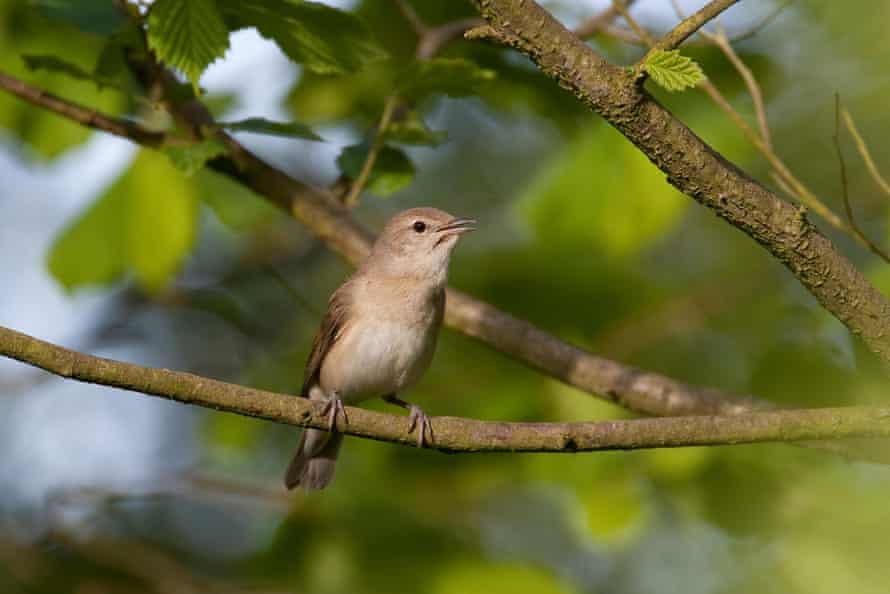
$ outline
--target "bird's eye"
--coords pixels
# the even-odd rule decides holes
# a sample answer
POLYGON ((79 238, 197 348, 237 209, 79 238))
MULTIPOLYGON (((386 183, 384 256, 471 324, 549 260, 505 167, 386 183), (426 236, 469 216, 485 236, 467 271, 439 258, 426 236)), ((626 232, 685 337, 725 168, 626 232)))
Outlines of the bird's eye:
POLYGON ((415 232, 419 233, 423 233, 426 229, 426 224, 422 221, 415 221, 413 224, 413 228, 415 232))

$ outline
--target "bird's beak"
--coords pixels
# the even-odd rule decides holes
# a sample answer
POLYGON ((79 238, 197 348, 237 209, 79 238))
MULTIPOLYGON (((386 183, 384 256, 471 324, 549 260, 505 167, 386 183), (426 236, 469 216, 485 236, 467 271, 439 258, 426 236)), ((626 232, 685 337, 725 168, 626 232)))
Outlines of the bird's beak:
POLYGON ((456 235, 475 230, 476 221, 468 218, 457 217, 446 223, 440 226, 436 230, 437 233, 445 233, 449 235, 455 234, 456 235))

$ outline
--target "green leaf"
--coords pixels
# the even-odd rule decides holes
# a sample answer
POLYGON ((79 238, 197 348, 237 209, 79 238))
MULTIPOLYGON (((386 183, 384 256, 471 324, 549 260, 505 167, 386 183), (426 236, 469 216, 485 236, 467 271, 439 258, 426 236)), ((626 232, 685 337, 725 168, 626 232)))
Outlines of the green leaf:
POLYGON ((234 132, 240 131, 287 137, 294 137, 317 141, 324 140, 307 126, 298 122, 277 122, 260 118, 248 118, 243 120, 232 122, 219 122, 218 126, 234 132))
POLYGON ((178 269, 194 242, 197 216, 197 195, 193 184, 172 167, 162 155, 144 150, 125 174, 120 178, 56 239, 48 255, 48 269, 68 291, 78 287, 108 284, 120 279, 126 271, 132 271, 140 285, 150 292, 162 289, 178 269))
POLYGON ((126 15, 111 0, 31 0, 31 4, 51 19, 67 22, 87 32, 102 35, 108 35, 118 30, 126 21, 126 15))
POLYGON ((657 84, 669 91, 681 91, 687 88, 694 87, 706 78, 700 66, 692 59, 683 55, 677 50, 666 51, 656 50, 645 60, 644 69, 657 84))
POLYGON ((443 131, 434 131, 429 128, 416 112, 412 111, 399 121, 391 123, 386 130, 385 139, 389 141, 403 144, 416 145, 437 146, 443 143, 446 139, 447 133, 443 131))
POLYGON ((206 169, 201 171, 193 178, 197 184, 200 198, 214 213, 221 222, 235 232, 245 232, 252 231, 264 225, 280 219, 284 216, 282 211, 244 186, 221 174, 206 169))
POLYGON ((102 196, 56 238, 48 254, 47 265, 51 274, 69 291, 78 287, 110 284, 120 278, 126 269, 126 258, 124 252, 126 241, 126 231, 122 222, 125 218, 128 197, 124 193, 111 191, 102 196))
POLYGON ((255 27, 263 36, 274 40, 289 58, 314 72, 323 74, 346 73, 358 70, 368 62, 386 57, 386 52, 358 17, 351 13, 318 3, 295 0, 219 0, 220 7, 231 28, 255 27))
POLYGON ((156 292, 164 287, 179 268, 193 245, 196 235, 197 213, 197 194, 192 183, 172 168, 164 157, 155 152, 143 151, 128 175, 126 190, 129 195, 127 223, 127 260, 140 285, 149 292, 156 292))
POLYGON ((463 97, 478 94, 483 87, 491 82, 495 77, 495 71, 482 68, 465 59, 440 58, 432 60, 414 63, 403 73, 397 84, 400 95, 416 100, 435 93, 443 93, 453 97, 463 97))
MULTIPOLYGON (((385 145, 378 154, 366 186, 368 191, 381 196, 395 193, 410 184, 415 174, 415 167, 405 153, 400 150, 385 145)), ((358 178, 369 153, 369 147, 368 142, 345 147, 336 161, 342 173, 353 180, 358 178)))
POLYGON ((207 161, 227 153, 227 149, 223 142, 215 138, 209 138, 198 142, 187 144, 164 146, 163 151, 175 166, 186 175, 190 176, 203 168, 207 161))
POLYGON ((595 126, 579 133, 576 139, 559 153, 553 155, 551 160, 529 184, 520 201, 520 207, 533 225, 540 244, 561 253, 581 253, 596 254, 596 263, 622 265, 658 240, 679 221, 689 202, 676 190, 665 182, 663 174, 641 153, 610 127, 595 126))
POLYGON ((148 43, 150 48, 154 50, 161 61, 182 71, 191 82, 197 93, 198 81, 204 70, 215 60, 222 57, 229 48, 229 33, 216 4, 215 0, 156 0, 151 6, 148 19, 148 43))

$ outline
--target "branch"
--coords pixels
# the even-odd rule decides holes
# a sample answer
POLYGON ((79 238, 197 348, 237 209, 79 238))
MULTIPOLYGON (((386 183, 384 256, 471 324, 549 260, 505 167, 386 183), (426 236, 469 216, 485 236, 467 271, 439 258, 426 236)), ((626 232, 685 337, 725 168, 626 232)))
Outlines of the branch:
MULTIPOLYGON (((573 423, 535 423, 489 422, 450 417, 436 417, 433 421, 434 449, 446 452, 574 452, 770 442, 793 442, 828 439, 890 437, 890 407, 847 407, 837 408, 761 412, 730 416, 704 416, 573 423)), ((239 386, 187 373, 141 366, 92 356, 63 348, 0 326, 0 354, 43 369, 62 377, 146 394, 180 402, 286 424, 325 429, 328 421, 321 402, 239 386)), ((417 442, 408 431, 409 418, 347 407, 348 423, 338 423, 338 431, 349 435, 412 446, 417 442)))
MULTIPOLYGON (((804 211, 786 202, 724 158, 635 83, 634 73, 607 62, 532 0, 518 3, 507 0, 475 0, 476 5, 496 36, 530 57, 544 73, 554 79, 604 118, 635 145, 667 175, 669 182, 682 192, 692 197, 760 243, 792 272, 809 292, 831 313, 841 321, 890 367, 890 303, 806 218, 804 211)), ((701 18, 693 16, 666 38, 676 40, 693 33, 701 18)), ((731 1, 711 2, 709 11, 729 6, 731 1)))
POLYGON ((573 32, 581 39, 586 39, 601 31, 607 29, 620 14, 621 8, 628 9, 636 0, 624 0, 622 5, 613 2, 610 6, 598 13, 591 16, 581 23, 573 32))
POLYGON ((0 88, 9 92, 28 102, 69 119, 87 127, 130 139, 139 144, 151 147, 157 147, 164 143, 165 134, 148 130, 136 123, 121 119, 117 119, 60 98, 55 95, 0 72, 0 88))
POLYGON ((838 162, 844 208, 849 225, 857 236, 868 245, 871 250, 882 257, 886 261, 890 262, 890 253, 885 252, 882 248, 873 242, 859 225, 855 219, 850 200, 848 180, 846 165, 840 141, 840 122, 841 114, 840 99, 838 93, 835 96, 835 123, 833 139, 838 162))
POLYGON ((676 48, 710 21, 739 1, 740 0, 713 0, 705 6, 682 21, 659 41, 655 45, 653 50, 671 50, 676 48))

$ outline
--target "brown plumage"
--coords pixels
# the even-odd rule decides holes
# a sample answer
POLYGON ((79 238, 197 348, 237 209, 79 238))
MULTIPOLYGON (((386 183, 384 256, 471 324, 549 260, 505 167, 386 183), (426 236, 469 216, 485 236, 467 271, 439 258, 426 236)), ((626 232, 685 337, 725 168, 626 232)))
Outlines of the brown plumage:
POLYGON ((417 382, 430 363, 444 312, 444 289, 450 256, 460 234, 471 229, 472 221, 455 218, 438 209, 418 208, 399 213, 388 222, 365 262, 330 298, 327 311, 315 337, 305 370, 301 396, 326 401, 332 430, 305 429, 285 476, 287 488, 322 489, 330 483, 343 436, 334 430, 338 414, 346 418, 342 402, 354 404, 371 397, 379 397, 410 410, 412 426, 418 429, 418 445, 422 446, 430 429, 429 421, 419 408, 398 398, 398 393, 417 382))

